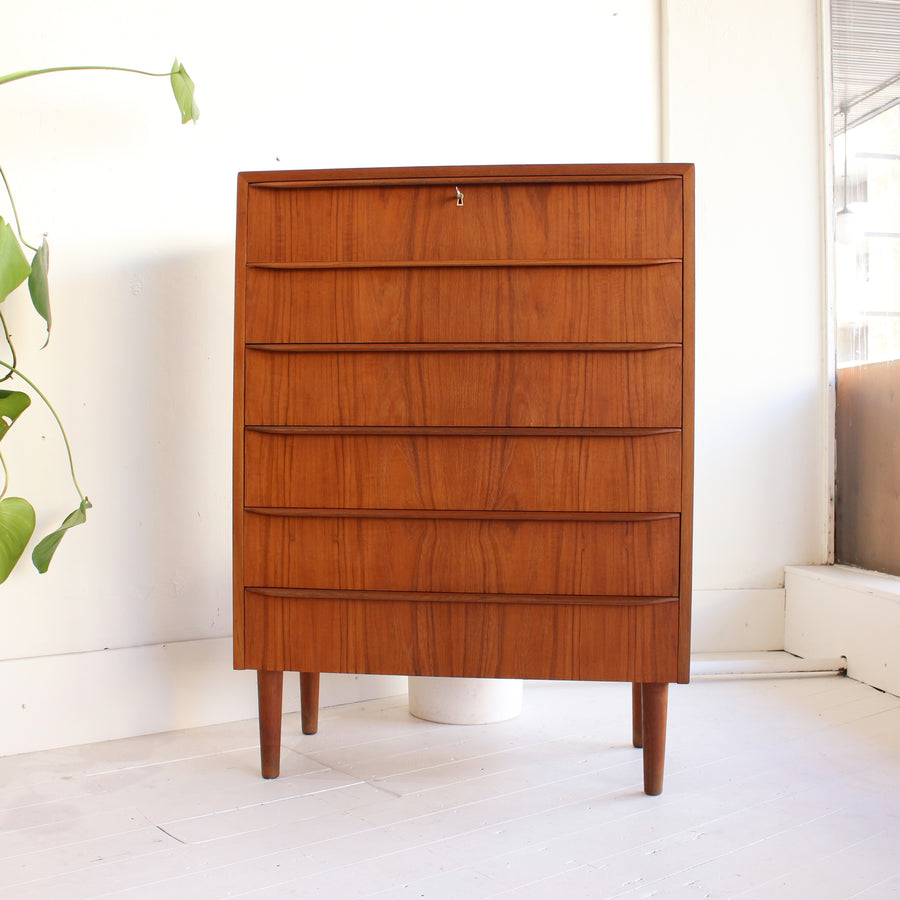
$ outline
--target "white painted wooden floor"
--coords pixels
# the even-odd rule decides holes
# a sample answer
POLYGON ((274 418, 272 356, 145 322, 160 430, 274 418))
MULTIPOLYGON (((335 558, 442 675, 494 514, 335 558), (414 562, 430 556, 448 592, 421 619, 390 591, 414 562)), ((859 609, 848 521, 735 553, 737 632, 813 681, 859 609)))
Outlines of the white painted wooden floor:
POLYGON ((900 699, 840 677, 704 679, 671 688, 666 785, 660 798, 642 794, 640 753, 630 747, 630 687, 622 684, 527 683, 524 712, 517 720, 493 726, 444 726, 411 719, 403 697, 322 710, 318 736, 299 735, 299 715, 286 716, 281 779, 260 780, 255 720, 0 759, 0 900, 83 900, 97 897, 207 900, 211 898, 357 898, 463 900, 482 898, 742 898, 834 900, 900 898, 900 699))

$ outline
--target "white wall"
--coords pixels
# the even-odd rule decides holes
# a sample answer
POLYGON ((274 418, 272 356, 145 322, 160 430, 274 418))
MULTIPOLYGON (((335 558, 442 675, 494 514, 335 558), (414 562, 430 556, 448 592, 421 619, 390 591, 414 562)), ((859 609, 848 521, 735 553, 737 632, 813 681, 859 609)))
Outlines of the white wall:
MULTIPOLYGON (((581 0, 489 2, 267 0, 239 7, 187 0, 131 5, 116 0, 46 1, 37 20, 28 6, 6 9, 0 41, 4 70, 98 62, 166 70, 177 53, 195 80, 202 118, 196 127, 180 127, 167 83, 123 75, 65 74, 0 86, 1 162, 13 184, 26 231, 51 233, 55 334, 47 351, 36 353, 41 337, 12 297, 5 306, 22 351, 21 367, 38 375, 68 424, 82 485, 94 504, 88 526, 68 535, 48 575, 17 571, 0 590, 0 754, 254 715, 252 675, 230 672, 230 442, 234 201, 236 172, 247 169, 489 163, 657 161, 664 158, 698 163, 698 348, 696 585, 698 642, 710 649, 770 644, 782 597, 781 565, 822 561, 824 521, 818 281, 815 8, 810 0, 754 3, 667 0, 668 50, 660 52, 658 0, 581 0)), ((51 529, 78 499, 66 492, 64 461, 47 417, 30 410, 32 441, 3 447, 18 492, 41 502, 38 528, 51 529)), ((325 686, 325 703, 404 689, 402 681, 331 678, 325 686)))
POLYGON ((825 562, 827 550, 829 476, 826 460, 822 246, 817 4, 815 0, 727 0, 666 0, 666 155, 695 162, 697 167, 697 299, 695 539, 695 649, 779 649, 782 645, 785 563, 825 562))

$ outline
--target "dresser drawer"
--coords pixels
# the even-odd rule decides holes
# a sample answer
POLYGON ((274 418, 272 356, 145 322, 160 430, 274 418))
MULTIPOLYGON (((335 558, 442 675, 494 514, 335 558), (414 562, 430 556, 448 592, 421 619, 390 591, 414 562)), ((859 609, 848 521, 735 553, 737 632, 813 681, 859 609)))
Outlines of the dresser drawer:
POLYGON ((246 665, 261 669, 439 676, 668 682, 677 678, 678 601, 622 603, 498 602, 489 598, 443 602, 425 598, 393 597, 334 598, 290 596, 290 592, 246 591, 246 665))
POLYGON ((681 509, 681 432, 627 436, 491 436, 399 434, 285 434, 248 430, 245 435, 244 498, 245 506, 344 509, 596 511, 673 512, 681 509))
POLYGON ((650 350, 610 351, 508 351, 498 350, 416 351, 371 351, 247 349, 245 365, 245 425, 380 426, 613 427, 681 427, 681 348, 669 347, 650 350))
POLYGON ((643 266, 455 267, 324 269, 291 269, 249 268, 246 273, 245 338, 248 343, 441 342, 681 342, 682 263, 643 266))
POLYGON ((509 260, 679 258, 683 256, 682 230, 683 202, 681 178, 619 183, 606 182, 491 184, 458 184, 464 195, 464 207, 457 206, 456 184, 325 187, 277 187, 250 185, 248 203, 247 263, 272 263, 446 260, 509 260))
POLYGON ((244 583, 249 587, 296 588, 315 590, 406 591, 538 595, 641 596, 675 597, 679 588, 680 517, 671 516, 633 521, 413 518, 327 515, 323 516, 259 514, 248 510, 244 515, 244 583))

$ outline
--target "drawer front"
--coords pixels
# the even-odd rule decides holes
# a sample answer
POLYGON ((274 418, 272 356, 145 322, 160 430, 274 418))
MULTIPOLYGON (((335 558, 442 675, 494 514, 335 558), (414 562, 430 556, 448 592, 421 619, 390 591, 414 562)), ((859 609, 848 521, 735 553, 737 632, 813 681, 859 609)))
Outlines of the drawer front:
POLYGON ((480 351, 436 352, 407 351, 387 352, 299 352, 247 349, 245 372, 246 425, 381 426, 612 427, 681 427, 681 348, 651 350, 610 352, 480 351))
POLYGON ((632 596, 675 597, 678 593, 680 522, 679 516, 639 521, 504 520, 279 516, 244 512, 244 582, 247 586, 325 590, 395 591, 543 595, 632 596))
POLYGON ((270 188, 252 185, 249 191, 247 261, 252 263, 462 260, 682 258, 682 179, 647 182, 603 183, 459 184, 465 196, 463 208, 457 205, 456 185, 270 188))
POLYGON ((673 512, 681 509, 681 433, 675 432, 637 436, 562 437, 390 435, 291 435, 250 431, 245 434, 245 474, 244 505, 253 507, 312 508, 339 509, 613 511, 673 512))
POLYGON ((246 591, 246 666, 284 670, 443 676, 667 682, 677 680, 678 601, 652 603, 593 605, 588 604, 493 602, 449 602, 397 599, 330 599, 285 597, 246 591))
POLYGON ((246 274, 245 333, 248 343, 459 342, 681 342, 682 268, 680 262, 660 265, 600 267, 541 267, 389 268, 279 270, 249 267, 246 274))

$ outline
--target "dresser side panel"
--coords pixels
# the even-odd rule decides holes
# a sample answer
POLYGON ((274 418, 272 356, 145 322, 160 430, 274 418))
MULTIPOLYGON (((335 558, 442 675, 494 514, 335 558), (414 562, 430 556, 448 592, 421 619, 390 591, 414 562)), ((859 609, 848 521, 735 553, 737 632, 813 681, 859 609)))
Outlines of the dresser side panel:
POLYGON ((682 528, 680 574, 680 603, 678 649, 678 682, 687 683, 690 678, 690 652, 691 630, 694 479, 695 377, 695 174, 693 165, 687 165, 683 177, 684 230, 683 235, 684 248, 683 307, 683 350, 684 356, 682 382, 683 397, 682 402, 683 415, 682 428, 683 441, 682 462, 682 528))
POLYGON ((239 176, 237 190, 234 315, 233 422, 232 428, 233 454, 232 502, 233 636, 234 667, 238 669, 245 667, 244 641, 243 522, 244 460, 244 363, 246 268, 248 183, 245 178, 239 176))

